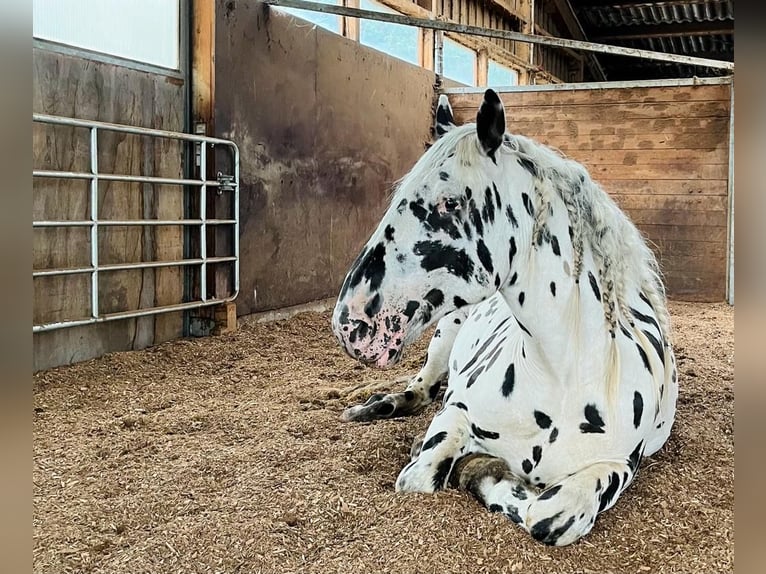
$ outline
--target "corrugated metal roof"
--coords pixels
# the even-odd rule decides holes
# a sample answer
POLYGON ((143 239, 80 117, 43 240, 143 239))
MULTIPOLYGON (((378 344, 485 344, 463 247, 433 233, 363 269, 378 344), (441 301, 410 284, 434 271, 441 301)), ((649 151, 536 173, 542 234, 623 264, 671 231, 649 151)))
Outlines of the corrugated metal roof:
POLYGON ((601 28, 608 28, 618 26, 661 24, 734 20, 733 0, 704 0, 694 4, 665 2, 661 3, 633 6, 584 6, 577 11, 581 21, 586 27, 601 28))
MULTIPOLYGON (((610 44, 662 52, 716 59, 733 60, 734 39, 733 32, 734 9, 732 0, 700 0, 696 2, 685 0, 646 1, 641 3, 616 0, 612 3, 588 0, 569 0, 588 37, 610 44), (721 30, 714 24, 700 31, 700 24, 721 22, 721 30), (730 27, 733 33, 720 33, 730 27), (689 25, 688 34, 684 27, 685 23, 689 25), (664 26, 668 27, 667 34, 663 34, 664 26)), ((647 75, 687 77, 691 75, 719 75, 728 73, 721 70, 682 65, 670 65, 666 63, 598 55, 609 76, 610 67, 613 73, 629 77, 634 69, 636 78, 647 75)))

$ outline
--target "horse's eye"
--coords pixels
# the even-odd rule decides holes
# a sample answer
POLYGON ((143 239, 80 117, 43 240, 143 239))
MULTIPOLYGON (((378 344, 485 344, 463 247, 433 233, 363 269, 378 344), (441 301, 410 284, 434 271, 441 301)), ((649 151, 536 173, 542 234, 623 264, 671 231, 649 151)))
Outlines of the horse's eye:
POLYGON ((444 205, 446 210, 451 211, 452 211, 458 208, 459 204, 458 200, 454 198, 447 198, 445 201, 444 205))

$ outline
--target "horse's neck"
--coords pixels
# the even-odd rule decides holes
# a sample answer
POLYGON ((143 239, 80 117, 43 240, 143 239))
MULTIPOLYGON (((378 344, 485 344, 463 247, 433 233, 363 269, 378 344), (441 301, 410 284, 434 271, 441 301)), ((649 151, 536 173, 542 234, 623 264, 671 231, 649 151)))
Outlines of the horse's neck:
POLYGON ((590 369, 597 371, 608 351, 611 337, 606 326, 603 305, 597 298, 588 273, 592 275, 600 291, 598 268, 588 246, 583 253, 582 268, 579 277, 575 277, 575 253, 569 233, 570 221, 563 202, 553 202, 554 216, 546 218, 546 231, 542 235, 542 243, 535 240, 534 225, 520 225, 512 234, 517 244, 517 252, 508 279, 500 290, 514 315, 528 333, 525 342, 531 354, 537 356, 542 366, 557 378, 564 380, 574 377, 580 378, 590 369))

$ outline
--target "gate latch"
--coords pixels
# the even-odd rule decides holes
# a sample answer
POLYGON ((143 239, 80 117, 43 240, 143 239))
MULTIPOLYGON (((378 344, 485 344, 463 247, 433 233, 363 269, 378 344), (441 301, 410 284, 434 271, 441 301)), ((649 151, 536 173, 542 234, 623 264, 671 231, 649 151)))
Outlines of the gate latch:
POLYGON ((217 194, 220 195, 225 191, 230 192, 234 191, 235 185, 234 180, 234 176, 217 172, 217 181, 219 185, 217 189, 217 194))

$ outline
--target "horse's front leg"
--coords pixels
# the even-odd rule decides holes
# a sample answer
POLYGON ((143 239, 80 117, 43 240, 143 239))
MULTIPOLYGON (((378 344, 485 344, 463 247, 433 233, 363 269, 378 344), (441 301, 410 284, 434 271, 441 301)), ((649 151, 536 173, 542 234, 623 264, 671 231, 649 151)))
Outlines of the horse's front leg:
POLYGON ((422 368, 411 380, 404 392, 386 394, 378 393, 371 396, 365 403, 348 408, 343 412, 341 419, 347 422, 352 421, 361 422, 398 417, 415 414, 434 401, 447 377, 449 357, 456 337, 468 314, 470 306, 465 306, 451 313, 440 320, 429 345, 426 360, 422 368))

